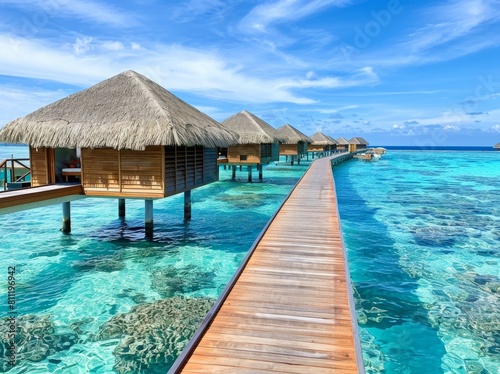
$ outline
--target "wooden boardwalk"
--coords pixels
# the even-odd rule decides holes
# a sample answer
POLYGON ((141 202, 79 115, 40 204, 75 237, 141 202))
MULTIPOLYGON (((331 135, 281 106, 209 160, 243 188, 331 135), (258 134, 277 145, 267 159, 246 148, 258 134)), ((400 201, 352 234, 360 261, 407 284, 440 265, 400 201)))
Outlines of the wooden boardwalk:
POLYGON ((331 168, 331 161, 337 162, 343 154, 319 159, 314 162, 269 224, 247 257, 240 270, 207 317, 195 336, 171 369, 171 373, 364 373, 352 298, 350 281, 346 272, 345 252, 340 231, 335 189, 331 168))
POLYGON ((23 210, 30 209, 73 200, 84 197, 81 185, 59 185, 50 185, 0 192, 0 214, 5 214, 23 210))

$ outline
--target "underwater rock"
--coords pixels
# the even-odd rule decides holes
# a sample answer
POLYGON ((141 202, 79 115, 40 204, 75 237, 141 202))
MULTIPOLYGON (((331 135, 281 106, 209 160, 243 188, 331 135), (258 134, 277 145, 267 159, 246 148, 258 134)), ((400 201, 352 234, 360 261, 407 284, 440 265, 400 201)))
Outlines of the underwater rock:
MULTIPOLYGON (((78 336, 73 333, 55 333, 54 325, 50 319, 50 316, 23 315, 16 318, 16 334, 15 338, 16 358, 17 363, 24 361, 38 362, 57 352, 69 349, 72 346, 78 341, 78 336)), ((9 338, 9 328, 8 317, 0 318, 0 357, 6 358, 10 347, 9 338)), ((0 364, 0 372, 6 372, 11 369, 8 360, 3 360, 0 364)))
POLYGON ((216 275, 212 272, 204 272, 194 265, 190 265, 182 268, 178 268, 173 266, 169 266, 164 268, 154 270, 151 274, 152 284, 152 288, 158 292, 163 297, 171 297, 177 295, 196 291, 205 288, 213 286, 213 280, 216 275))
POLYGON ((101 326, 95 340, 122 339, 113 352, 116 359, 114 369, 119 373, 136 373, 147 369, 149 373, 157 371, 163 373, 175 360, 203 320, 215 301, 214 299, 204 298, 191 298, 175 297, 133 307, 129 313, 119 314, 101 326))
POLYGON ((101 256, 97 257, 84 260, 74 262, 72 266, 80 271, 87 271, 91 270, 107 272, 119 271, 125 268, 125 264, 114 256, 101 256))
POLYGON ((411 230, 415 241, 418 245, 426 247, 449 247, 453 246, 456 242, 458 237, 463 236, 463 234, 460 230, 452 229, 440 226, 432 226, 427 227, 421 227, 415 228, 411 230))

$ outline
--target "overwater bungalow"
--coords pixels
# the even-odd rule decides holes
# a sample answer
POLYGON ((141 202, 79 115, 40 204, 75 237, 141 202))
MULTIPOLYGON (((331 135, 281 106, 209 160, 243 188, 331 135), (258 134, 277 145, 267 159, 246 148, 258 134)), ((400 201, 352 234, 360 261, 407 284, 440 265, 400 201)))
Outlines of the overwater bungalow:
POLYGON ((493 148, 497 150, 498 151, 500 151, 500 143, 497 143, 493 148))
POLYGON ((333 154, 336 150, 337 141, 331 137, 319 131, 310 136, 310 138, 313 142, 308 147, 308 152, 312 153, 312 157, 314 158, 315 154, 319 157, 333 154))
POLYGON ((31 173, 32 186, 41 186, 64 182, 68 176, 81 184, 83 194, 87 196, 120 198, 120 212, 124 212, 124 198, 140 198, 146 200, 146 235, 152 235, 152 200, 184 192, 186 219, 190 218, 190 190, 218 180, 217 147, 227 147, 237 143, 237 137, 225 129, 216 121, 180 99, 149 79, 133 71, 126 71, 82 91, 69 96, 9 123, 0 130, 0 138, 3 142, 28 144, 30 149, 31 173))
POLYGON ((277 129, 278 134, 283 140, 280 146, 279 151, 279 155, 285 155, 288 161, 288 157, 292 158, 291 159, 291 165, 293 165, 296 158, 299 165, 300 164, 300 160, 303 156, 307 155, 308 149, 308 145, 314 142, 307 136, 289 124, 285 124, 277 129))
POLYGON ((262 180, 262 166, 274 161, 279 161, 279 144, 280 136, 274 128, 264 121, 250 112, 244 110, 222 121, 223 127, 235 133, 238 137, 238 144, 219 150, 220 153, 218 161, 219 164, 231 165, 232 169, 232 179, 235 180, 236 174, 236 166, 241 166, 246 165, 248 169, 248 180, 252 182, 252 167, 256 166, 259 173, 259 179, 262 180))
POLYGON ((354 152, 362 150, 366 150, 368 144, 369 144, 364 138, 360 137, 352 137, 348 142, 349 152, 354 152))
POLYGON ((336 139, 337 143, 337 145, 336 147, 338 151, 343 152, 347 152, 348 150, 349 145, 349 141, 347 140, 343 137, 340 137, 336 139))

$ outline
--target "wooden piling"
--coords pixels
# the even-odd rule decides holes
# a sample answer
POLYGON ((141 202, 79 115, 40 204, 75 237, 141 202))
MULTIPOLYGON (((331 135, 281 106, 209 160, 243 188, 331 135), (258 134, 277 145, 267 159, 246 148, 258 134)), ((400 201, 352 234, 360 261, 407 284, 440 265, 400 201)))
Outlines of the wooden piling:
POLYGON ((262 164, 258 164, 259 178, 260 181, 264 180, 263 179, 263 166, 262 164))
POLYGON ((118 199, 118 216, 121 218, 125 217, 126 213, 126 206, 125 199, 118 199))
POLYGON ((145 201, 145 236, 150 238, 153 237, 153 200, 149 199, 148 199, 146 200, 145 201))
POLYGON ((236 180, 236 165, 232 165, 232 175, 231 180, 234 181, 236 180))
POLYGON ((191 220, 191 201, 192 203, 191 196, 191 190, 188 190, 184 192, 184 220, 187 221, 191 220))
POLYGON ((64 202, 62 205, 62 227, 61 231, 64 233, 69 233, 71 232, 71 228, 70 207, 70 202, 64 202))

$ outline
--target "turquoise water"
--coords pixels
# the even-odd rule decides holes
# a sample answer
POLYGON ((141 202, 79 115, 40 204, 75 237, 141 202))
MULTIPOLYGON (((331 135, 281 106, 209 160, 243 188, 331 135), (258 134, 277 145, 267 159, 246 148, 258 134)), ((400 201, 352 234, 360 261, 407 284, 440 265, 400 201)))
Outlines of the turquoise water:
POLYGON ((378 163, 349 162, 335 168, 335 177, 344 237, 348 253, 350 269, 355 288, 356 305, 367 373, 500 373, 500 205, 500 152, 414 152, 391 151, 378 163))
MULTIPOLYGON (((123 221, 117 217, 117 201, 113 199, 86 199, 72 202, 72 234, 61 234, 61 209, 60 205, 0 216, 2 280, 7 278, 7 266, 16 266, 16 309, 22 330, 19 334, 22 359, 9 373, 109 373, 115 372, 164 373, 200 321, 201 310, 209 306, 224 288, 260 231, 306 169, 308 162, 292 167, 282 163, 264 168, 264 183, 230 182, 230 170, 220 170, 221 181, 193 191, 193 220, 187 224, 183 220, 183 195, 155 201, 155 235, 153 240, 144 239, 144 202, 139 200, 127 200, 127 217, 123 221), (144 361, 160 363, 145 366, 144 361), (179 294, 190 299, 178 299, 179 294)), ((367 373, 500 373, 499 281, 500 213, 498 203, 500 191, 500 152, 391 152, 375 163, 352 161, 334 168, 343 228, 354 286, 367 373)), ((27 157, 27 147, 2 147, 0 157, 27 157)), ((6 281, 1 281, 0 300, 6 300, 6 281)), ((1 302, 0 317, 7 315, 6 303, 1 302)), ((247 173, 244 169, 237 177, 245 181, 247 173)), ((0 324, 0 336, 4 331, 6 324, 0 324)))
MULTIPOLYGON (((165 373, 177 354, 201 320, 192 316, 199 306, 174 298, 181 295, 211 302, 220 294, 264 226, 304 172, 308 163, 304 162, 300 166, 270 165, 264 169, 264 183, 230 182, 231 171, 221 169, 219 182, 193 190, 192 220, 188 223, 183 222, 183 194, 154 202, 155 231, 153 240, 144 239, 144 201, 127 199, 127 213, 125 221, 118 218, 117 200, 89 198, 71 203, 72 234, 61 234, 61 206, 57 205, 0 216, 0 262, 2 266, 0 300, 7 300, 6 290, 7 266, 16 266, 16 310, 24 330, 19 335, 17 345, 25 351, 23 358, 9 373, 105 373, 118 372, 165 373), (153 309, 139 314, 130 314, 130 320, 138 319, 136 332, 115 331, 106 324, 119 313, 130 313, 137 304, 153 309), (154 361, 159 358, 138 353, 156 347, 161 351, 175 351, 168 357, 159 357, 160 364, 138 370, 140 359, 154 361), (170 324, 167 316, 157 317, 154 305, 165 311, 164 304, 153 304, 161 299, 172 300, 171 309, 180 314, 178 320, 170 324), (191 326, 171 327, 180 320, 191 326), (153 327, 163 317, 167 326, 153 327), (136 354, 124 351, 124 346, 136 349, 136 354), (136 344, 141 338, 148 343, 136 344)), ((6 303, 1 302, 0 317, 7 314, 6 303)), ((245 168, 236 176, 246 181, 247 175, 245 168)), ((0 345, 0 357, 5 357, 5 346, 0 345)), ((114 330, 127 326, 116 321, 114 330)))

